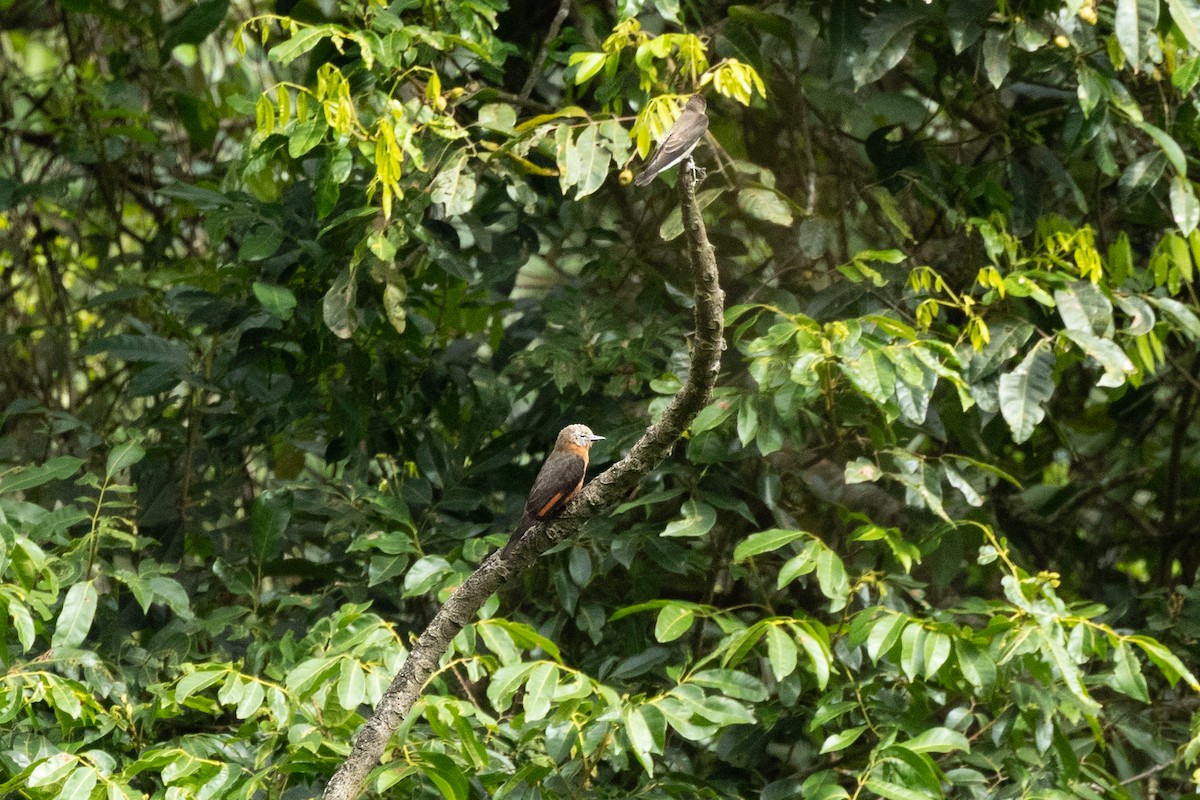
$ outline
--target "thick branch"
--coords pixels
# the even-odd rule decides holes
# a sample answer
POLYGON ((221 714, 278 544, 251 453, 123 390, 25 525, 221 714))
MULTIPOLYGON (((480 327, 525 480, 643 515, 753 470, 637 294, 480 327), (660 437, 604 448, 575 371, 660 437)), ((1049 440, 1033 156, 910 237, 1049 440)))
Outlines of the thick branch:
POLYGON ((412 708, 454 636, 471 621, 490 595, 510 578, 520 575, 547 549, 577 532, 584 522, 600 510, 616 503, 666 456, 677 439, 709 401, 719 372, 723 342, 724 300, 715 259, 695 197, 690 158, 680 168, 679 187, 687 245, 694 278, 695 326, 690 374, 657 423, 651 425, 625 457, 589 483, 560 519, 549 525, 536 526, 515 545, 506 559, 497 552, 490 555, 444 604, 417 641, 374 712, 358 734, 351 753, 326 786, 325 800, 351 800, 359 795, 372 769, 378 764, 388 742, 412 708))

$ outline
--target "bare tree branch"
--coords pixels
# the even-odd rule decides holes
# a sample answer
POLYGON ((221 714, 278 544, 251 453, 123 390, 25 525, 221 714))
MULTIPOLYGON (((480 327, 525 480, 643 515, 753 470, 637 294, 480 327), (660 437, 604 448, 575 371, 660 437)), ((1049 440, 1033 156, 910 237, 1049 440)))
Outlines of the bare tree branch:
POLYGON ((562 26, 566 19, 571 7, 571 0, 561 0, 559 8, 551 24, 537 56, 532 64, 530 73, 519 95, 522 101, 528 100, 537 84, 542 69, 553 41, 558 36, 562 26))
POLYGON ((447 600, 417 641, 372 715, 358 734, 350 754, 326 786, 325 800, 351 800, 358 797, 372 769, 378 764, 388 742, 415 703, 454 636, 473 620, 480 607, 504 582, 529 568, 546 549, 576 533, 586 520, 604 508, 616 503, 666 456, 677 439, 709 401, 719 372, 723 343, 724 300, 715 259, 695 197, 691 158, 680 166, 679 187, 687 245, 695 283, 695 332, 689 376, 658 422, 650 426, 625 457, 589 483, 558 521, 534 527, 516 544, 506 559, 497 552, 488 557, 447 600))

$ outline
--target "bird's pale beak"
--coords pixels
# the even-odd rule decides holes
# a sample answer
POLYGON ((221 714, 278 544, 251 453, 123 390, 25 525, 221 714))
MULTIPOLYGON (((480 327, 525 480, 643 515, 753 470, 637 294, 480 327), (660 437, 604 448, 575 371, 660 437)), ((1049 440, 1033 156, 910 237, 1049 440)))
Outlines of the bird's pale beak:
POLYGON ((604 440, 605 437, 594 434, 589 434, 589 439, 592 441, 604 440))

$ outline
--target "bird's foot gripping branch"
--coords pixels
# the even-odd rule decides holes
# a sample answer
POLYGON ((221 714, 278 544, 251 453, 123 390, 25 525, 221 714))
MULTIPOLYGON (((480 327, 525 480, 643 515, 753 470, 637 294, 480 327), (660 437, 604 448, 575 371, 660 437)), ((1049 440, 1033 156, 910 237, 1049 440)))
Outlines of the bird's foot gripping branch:
MULTIPOLYGON (((405 719, 453 638, 473 619, 488 597, 510 578, 523 572, 548 548, 574 534, 589 517, 619 500, 663 459, 694 418, 708 403, 720 369, 724 327, 723 293, 720 287, 716 261, 696 199, 691 158, 686 159, 680 172, 679 188, 688 253, 694 280, 695 335, 688 377, 659 420, 650 425, 626 456, 588 484, 563 509, 560 519, 544 522, 551 514, 536 514, 547 505, 534 509, 534 519, 500 552, 494 553, 452 594, 414 644, 406 660, 357 737, 349 755, 327 785, 324 796, 328 800, 347 800, 358 796, 372 769, 378 764, 390 739, 405 719)), ((588 446, 595 435, 583 425, 572 425, 562 432, 586 433, 588 446)), ((587 452, 582 439, 562 449, 587 452)))

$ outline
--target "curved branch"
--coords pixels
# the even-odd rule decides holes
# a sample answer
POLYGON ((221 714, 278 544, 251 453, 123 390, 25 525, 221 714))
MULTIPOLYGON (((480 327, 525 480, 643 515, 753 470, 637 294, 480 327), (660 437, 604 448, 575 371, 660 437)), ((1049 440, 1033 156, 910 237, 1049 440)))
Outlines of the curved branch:
POLYGON ((723 347, 724 299, 714 255, 695 196, 691 159, 680 165, 679 187, 688 252, 694 276, 695 330, 689 376, 657 423, 653 423, 625 457, 591 481, 561 517, 553 523, 535 526, 515 545, 506 559, 497 551, 487 558, 447 600, 417 641, 369 720, 362 726, 349 755, 331 779, 324 793, 325 800, 351 800, 359 795, 369 775, 383 755, 386 745, 412 708, 454 636, 470 622, 489 596, 510 578, 521 574, 546 550, 577 532, 586 520, 604 508, 616 503, 662 460, 695 417, 708 403, 719 372, 723 347))

